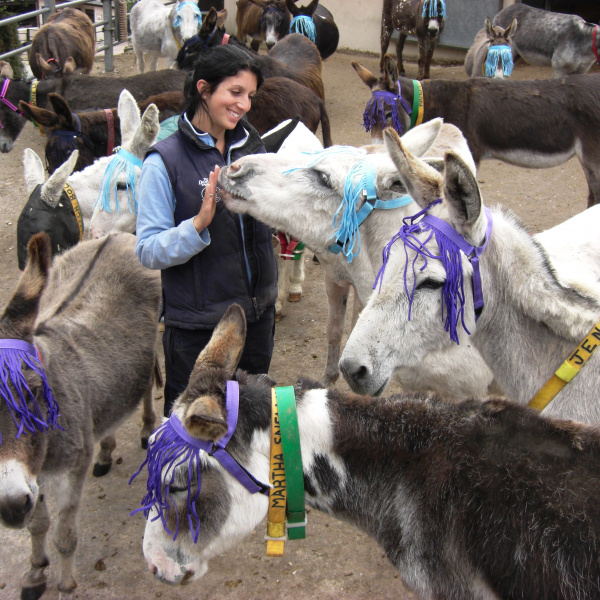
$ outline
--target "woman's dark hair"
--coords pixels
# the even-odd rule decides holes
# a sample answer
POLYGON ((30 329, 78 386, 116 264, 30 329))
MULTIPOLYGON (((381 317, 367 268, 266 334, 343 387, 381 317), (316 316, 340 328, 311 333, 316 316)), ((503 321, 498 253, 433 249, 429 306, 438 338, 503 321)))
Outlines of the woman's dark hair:
POLYGON ((209 85, 202 91, 210 93, 226 78, 237 75, 241 71, 245 70, 255 74, 257 81, 257 89, 263 84, 263 77, 259 66, 255 59, 241 49, 231 45, 219 45, 211 48, 196 61, 193 71, 187 76, 184 88, 184 93, 186 100, 185 110, 189 118, 193 117, 199 108, 207 112, 206 102, 202 98, 197 89, 197 82, 204 79, 209 85))

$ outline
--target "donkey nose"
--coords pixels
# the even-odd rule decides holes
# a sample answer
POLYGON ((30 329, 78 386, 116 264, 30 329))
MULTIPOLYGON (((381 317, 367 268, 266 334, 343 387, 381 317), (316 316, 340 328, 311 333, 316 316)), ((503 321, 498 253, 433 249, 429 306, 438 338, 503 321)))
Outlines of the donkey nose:
POLYGON ((25 526, 27 517, 33 509, 33 495, 29 493, 21 495, 19 498, 14 498, 9 502, 3 503, 0 507, 0 518, 7 527, 19 529, 25 526))
POLYGON ((361 361, 353 359, 342 359, 339 366, 342 373, 347 382, 354 392, 360 392, 364 387, 365 381, 370 377, 371 372, 368 366, 364 365, 361 361))
POLYGON ((241 165, 236 162, 234 162, 228 166, 226 170, 229 175, 235 174, 236 173, 241 169, 241 165))

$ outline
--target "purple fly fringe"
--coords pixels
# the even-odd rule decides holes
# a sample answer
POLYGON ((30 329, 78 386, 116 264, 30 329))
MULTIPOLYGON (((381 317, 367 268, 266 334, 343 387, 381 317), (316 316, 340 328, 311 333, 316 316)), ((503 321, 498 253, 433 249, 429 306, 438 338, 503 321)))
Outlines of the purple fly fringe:
POLYGON ((201 489, 201 454, 204 450, 198 446, 203 443, 193 444, 193 438, 184 439, 175 428, 172 421, 177 418, 173 414, 169 420, 159 427, 154 434, 147 451, 147 457, 138 470, 130 479, 129 484, 137 477, 146 465, 148 470, 147 491, 141 502, 142 506, 129 514, 132 515, 142 510, 147 519, 151 508, 155 508, 158 514, 152 520, 160 517, 165 531, 176 540, 180 526, 180 517, 178 511, 174 510, 176 517, 176 527, 174 533, 166 526, 171 507, 175 503, 169 491, 170 486, 174 483, 174 479, 177 468, 183 464, 188 464, 187 499, 187 514, 193 541, 197 543, 200 531, 200 519, 196 509, 196 502, 199 498, 201 489), (163 483, 163 471, 171 476, 169 480, 163 483), (196 491, 191 493, 195 474, 196 491))
POLYGON ((0 394, 7 404, 12 418, 18 430, 16 438, 23 434, 41 432, 46 432, 49 428, 62 429, 58 424, 59 412, 59 407, 54 397, 35 347, 27 342, 19 340, 8 339, 0 341, 0 394), (45 417, 34 394, 30 388, 22 368, 22 364, 35 372, 42 380, 43 394, 48 412, 45 417), (12 391, 16 392, 16 398, 12 391))
POLYGON ((409 300, 409 306, 408 319, 410 320, 416 284, 416 263, 419 257, 423 257, 424 265, 418 270, 422 271, 427 267, 428 259, 440 259, 446 272, 446 280, 442 289, 444 326, 453 341, 459 344, 457 326, 460 320, 467 334, 470 334, 464 322, 464 311, 465 299, 461 252, 459 247, 443 233, 427 223, 416 221, 429 212, 430 208, 441 202, 440 198, 416 214, 403 219, 404 224, 383 249, 383 263, 377 275, 373 289, 379 284, 380 293, 384 274, 393 244, 399 239, 403 241, 406 260, 404 270, 404 287, 409 300), (440 255, 433 254, 426 247, 434 235, 440 250, 440 255), (410 262, 413 279, 412 289, 409 291, 407 277, 410 262), (412 249, 416 253, 411 262, 409 260, 408 249, 412 249), (423 241, 418 238, 416 234, 430 232, 423 241))
POLYGON ((388 107, 391 111, 393 124, 395 130, 401 134, 404 128, 400 120, 397 101, 399 96, 389 91, 374 91, 367 104, 363 116, 363 125, 368 133, 374 124, 379 120, 384 126, 387 120, 385 114, 388 107))

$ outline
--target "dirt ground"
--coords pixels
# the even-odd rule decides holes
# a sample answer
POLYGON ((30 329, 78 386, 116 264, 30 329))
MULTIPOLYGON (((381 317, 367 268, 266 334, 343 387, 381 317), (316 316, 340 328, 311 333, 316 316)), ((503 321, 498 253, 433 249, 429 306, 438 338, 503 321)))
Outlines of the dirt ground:
MULTIPOLYGON (((416 598, 402 586, 401 580, 378 546, 362 532, 311 510, 306 540, 287 543, 284 559, 266 558, 262 526, 242 545, 211 561, 207 576, 185 587, 171 587, 154 580, 146 568, 141 546, 144 524, 142 515, 128 516, 143 496, 144 482, 141 477, 131 487, 126 484, 145 457, 139 445, 140 415, 136 415, 118 432, 116 458, 120 459, 107 476, 99 480, 88 475, 82 505, 79 544, 76 561, 78 586, 73 598, 89 600, 112 598, 188 600, 212 599, 265 600, 293 597, 298 600, 367 598, 400 600, 416 598)), ((587 186, 578 160, 574 159, 556 168, 539 170, 518 168, 496 161, 484 161, 477 176, 487 205, 502 204, 514 210, 535 232, 551 227, 586 208, 587 186)), ((307 274, 302 301, 285 305, 285 316, 278 325, 271 374, 281 386, 294 383, 299 375, 320 378, 326 359, 326 304, 322 272, 309 251, 305 256, 307 274)), ((370 94, 349 63, 354 59, 376 73, 379 58, 373 55, 353 55, 337 52, 324 63, 323 71, 327 103, 335 143, 359 145, 369 142, 362 125, 362 112, 370 94)), ((15 224, 26 198, 22 165, 23 148, 31 147, 42 157, 45 139, 29 123, 9 155, 0 155, 0 264, 0 302, 5 305, 18 279, 15 244, 15 224)), ((2 530, 0 540, 0 600, 12 600, 19 597, 19 579, 28 567, 29 545, 27 532, 2 530)), ((50 542, 49 586, 44 599, 58 599, 56 554, 50 542)), ((133 53, 128 52, 115 56, 115 75, 135 74, 133 53)), ((512 78, 530 79, 551 77, 550 70, 520 65, 516 67, 512 78)), ((432 66, 432 78, 466 78, 463 66, 432 66)), ((416 77, 416 63, 407 63, 407 76, 416 77)), ((162 414, 162 395, 156 394, 156 411, 162 414)), ((100 60, 95 69, 100 75, 103 64, 100 60)), ((347 389, 342 381, 337 387, 347 389)))

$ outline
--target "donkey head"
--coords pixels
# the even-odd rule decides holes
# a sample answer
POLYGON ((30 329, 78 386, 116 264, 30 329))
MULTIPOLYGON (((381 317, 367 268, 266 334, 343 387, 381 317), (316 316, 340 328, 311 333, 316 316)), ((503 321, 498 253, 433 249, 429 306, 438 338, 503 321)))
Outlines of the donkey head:
POLYGON ((260 20, 260 31, 268 50, 288 33, 290 22, 290 15, 287 9, 285 0, 267 0, 263 5, 263 11, 260 20))
POLYGON ((488 48, 485 65, 485 76, 500 79, 510 76, 513 66, 513 51, 511 40, 517 29, 517 20, 515 17, 506 29, 499 26, 494 26, 488 16, 485 21, 484 29, 486 36, 486 44, 488 48))
POLYGON ((10 101, 12 89, 15 85, 25 85, 24 82, 13 81, 13 70, 9 63, 5 61, 0 61, 0 152, 5 153, 11 152, 14 146, 14 142, 27 122, 20 112, 17 107, 18 100, 10 101))
POLYGON ((56 423, 57 407, 50 400, 47 394, 47 383, 33 343, 33 333, 41 296, 46 284, 51 261, 50 239, 42 233, 33 237, 28 245, 29 259, 15 292, 0 318, 0 359, 4 376, 0 388, 0 519, 3 525, 14 528, 24 528, 29 521, 38 498, 39 490, 36 479, 41 469, 46 452, 47 438, 46 429, 56 423), (17 350, 4 347, 15 343, 24 346, 27 350, 17 350))
POLYGON ((156 139, 159 129, 159 111, 155 104, 150 104, 141 117, 139 107, 134 98, 127 90, 123 90, 119 98, 118 113, 120 121, 122 145, 117 155, 111 158, 106 169, 99 196, 90 221, 91 237, 98 238, 110 232, 120 231, 134 233, 137 219, 137 184, 141 171, 141 163, 148 148, 156 139), (127 194, 127 203, 120 197, 119 189, 127 194))
MULTIPOLYGON (((348 381, 359 385, 362 393, 375 393, 385 388, 396 368, 417 366, 429 352, 443 350, 453 344, 449 331, 461 344, 466 342, 468 334, 475 332, 475 315, 471 285, 472 266, 461 252, 452 252, 450 247, 440 250, 435 231, 418 218, 408 219, 384 250, 387 257, 377 279, 375 288, 349 339, 340 362, 340 367, 348 381), (373 330, 394 332, 388 336, 372 336, 373 330), (448 268, 447 257, 452 261, 452 269, 448 268), (456 309, 449 309, 445 298, 456 309)), ((443 175, 406 150, 396 132, 389 128, 385 132, 386 144, 399 175, 417 204, 429 214, 448 223, 473 246, 480 246, 485 238, 487 222, 476 180, 471 168, 452 152, 446 154, 443 175), (444 202, 429 206, 442 198, 444 202)))
POLYGON ((173 29, 177 32, 183 43, 193 36, 197 34, 202 20, 200 6, 191 0, 178 0, 171 10, 170 16, 173 29))
POLYGON ((212 6, 203 19, 202 24, 197 34, 189 38, 183 45, 177 54, 176 61, 179 69, 192 70, 197 59, 210 48, 223 43, 225 34, 224 24, 227 18, 227 8, 217 12, 217 10, 212 6))
MULTIPOLYGON (((267 497, 261 494, 251 494, 227 472, 211 454, 201 451, 192 458, 176 457, 170 466, 161 466, 157 486, 162 488, 158 494, 169 503, 161 512, 163 519, 158 518, 156 505, 149 509, 143 544, 144 555, 151 571, 160 579, 173 583, 201 577, 207 570, 207 562, 212 556, 222 553, 251 532, 263 519, 267 509, 267 497), (195 535, 191 525, 197 520, 200 526, 195 535), (194 518, 187 519, 193 511, 194 518)), ((227 433, 228 427, 225 394, 227 380, 232 380, 244 346, 246 331, 245 316, 239 305, 231 305, 215 330, 210 342, 200 354, 193 369, 188 386, 175 403, 171 419, 176 418, 192 441, 215 443, 227 433)), ((268 434, 270 407, 252 400, 240 389, 240 407, 237 427, 226 447, 232 457, 262 481, 268 481, 268 461, 252 448, 256 443, 255 424, 251 422, 258 419, 258 427, 265 432, 262 451, 268 453, 268 434)), ((272 382, 266 377, 248 376, 240 370, 236 376, 242 385, 247 382, 256 395, 259 386, 267 389, 272 382)), ((149 457, 160 442, 160 436, 170 421, 154 433, 149 445, 149 457)))

